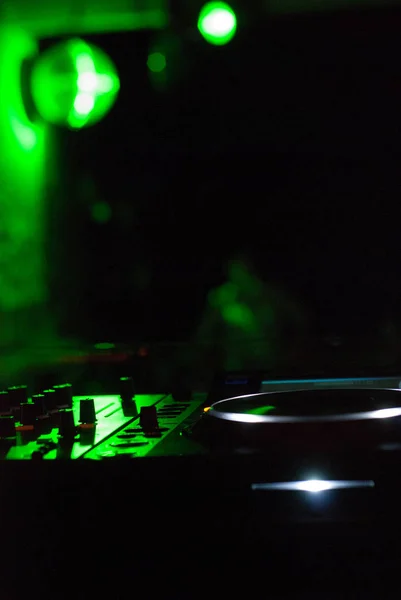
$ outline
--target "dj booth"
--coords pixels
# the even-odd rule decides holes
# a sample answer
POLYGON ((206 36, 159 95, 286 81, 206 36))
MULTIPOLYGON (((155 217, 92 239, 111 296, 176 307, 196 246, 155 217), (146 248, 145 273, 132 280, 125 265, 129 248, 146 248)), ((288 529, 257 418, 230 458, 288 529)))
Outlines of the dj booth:
POLYGON ((0 418, 3 533, 7 550, 1 559, 11 599, 20 595, 26 584, 50 593, 55 585, 62 595, 85 590, 92 593, 126 593, 134 588, 174 597, 222 589, 233 594, 246 585, 250 593, 266 585, 272 598, 295 592, 312 596, 339 597, 348 591, 374 597, 397 585, 398 561, 397 545, 401 489, 398 479, 401 457, 401 429, 400 376, 392 376, 296 380, 262 380, 260 373, 219 374, 209 392, 193 392, 179 388, 172 394, 136 395, 132 377, 119 378, 116 395, 87 397, 76 396, 67 381, 32 395, 25 386, 10 387, 1 394, 2 414, 0 418))
MULTIPOLYGON (((0 596, 6 600, 36 596, 122 598, 249 596, 312 598, 400 598, 401 409, 401 361, 386 360, 400 354, 396 323, 380 347, 359 339, 360 351, 380 358, 374 368, 353 367, 353 351, 342 355, 346 370, 305 369, 294 353, 289 375, 253 370, 219 372, 209 384, 168 379, 174 360, 164 347, 154 373, 146 370, 147 344, 137 354, 142 361, 126 367, 126 353, 107 343, 96 349, 96 367, 85 352, 66 357, 50 343, 43 356, 33 345, 52 329, 46 303, 51 296, 57 316, 69 311, 70 337, 115 339, 116 323, 121 326, 119 340, 156 338, 173 339, 161 333, 162 326, 191 335, 181 307, 200 306, 209 282, 202 279, 199 256, 206 255, 214 272, 219 270, 214 250, 244 236, 272 241, 275 227, 270 211, 264 220, 249 206, 265 200, 249 191, 259 159, 263 186, 268 161, 276 208, 283 218, 272 255, 283 254, 289 238, 297 240, 275 272, 297 278, 316 297, 318 276, 325 276, 324 319, 335 287, 323 252, 331 222, 335 258, 344 249, 337 285, 348 318, 352 301, 361 332, 371 324, 363 311, 369 295, 398 316, 398 218, 389 217, 382 203, 390 187, 399 201, 398 154, 382 132, 398 130, 398 62, 387 70, 383 66, 398 46, 386 46, 377 60, 376 26, 384 40, 399 39, 397 2, 388 2, 379 25, 370 0, 359 27, 360 2, 271 0, 220 2, 146 0, 39 0, 13 0, 0 4, 0 438, 0 596), (293 216, 306 187, 308 194, 314 186, 318 205, 326 192, 336 214, 338 198, 345 196, 349 246, 352 250, 357 232, 366 237, 358 249, 368 282, 359 305, 350 290, 362 266, 344 250, 345 242, 323 207, 322 228, 310 226, 318 252, 305 251, 305 232, 293 216), (348 189, 358 201, 372 192, 372 230, 350 216, 348 189), (161 303, 174 305, 170 273, 177 272, 182 303, 163 314, 161 303), (172 234, 176 206, 164 201, 170 195, 185 198, 182 220, 172 234), (110 128, 88 129, 110 112, 120 91, 119 66, 121 73, 120 109, 110 113, 110 128), (340 40, 343 54, 335 76, 327 66, 336 53, 330 40, 340 40), (219 159, 236 146, 243 153, 221 173, 219 159), (267 68, 259 24, 266 21, 271 35, 267 68), (321 143, 327 152, 317 183, 311 157, 322 157, 321 143), (190 283, 175 266, 189 255, 190 283), (333 119, 339 83, 345 72, 338 120, 333 119), (292 172, 285 152, 276 164, 271 156, 292 145, 292 172), (342 160, 327 178, 325 162, 340 154, 342 160), (228 200, 219 220, 213 192, 228 200), (364 83, 352 99, 348 92, 360 72, 364 83), (147 34, 124 43, 117 36, 136 31, 147 34), (129 154, 135 155, 120 182, 117 175, 129 154), (97 45, 103 33, 115 62, 97 45), (159 282, 151 288, 152 273, 149 265, 159 265, 159 282), (58 367, 67 362, 82 373, 76 377, 58 367), (219 47, 235 39, 230 60, 219 47), (236 70, 244 47, 248 50, 240 78, 236 70), (232 210, 237 190, 246 209, 232 210), (391 260, 395 275, 393 279, 381 268, 391 260), (248 150, 263 147, 258 159, 249 159, 248 150), (305 277, 298 272, 294 256, 307 267, 305 277), (227 216, 233 214, 240 234, 234 234, 227 216), (178 250, 162 260, 174 238, 178 250), (375 150, 385 165, 377 176, 375 150), (319 84, 304 94, 308 77, 319 84), (235 170, 244 176, 240 185, 231 177, 235 170), (261 127, 261 114, 270 114, 266 128, 261 127), (270 140, 270 158, 265 157, 265 138, 270 140), (383 94, 381 112, 373 92, 383 94), (351 8, 345 17, 328 13, 351 8), (281 112, 291 97, 289 117, 281 112), (155 230, 150 215, 160 216, 155 230), (268 81, 268 99, 260 92, 268 81), (234 121, 234 103, 242 118, 234 121), (211 245, 212 221, 217 241, 211 245), (312 274, 312 255, 319 256, 312 274), (61 175, 64 158, 68 176, 61 175)), ((249 326, 266 344, 271 359, 279 333, 296 339, 302 315, 274 330, 271 307, 260 302, 258 283, 248 293, 266 328, 261 336, 233 284, 207 303, 214 315, 218 309, 233 328, 249 326)), ((294 306, 267 285, 274 298, 279 323, 294 306)), ((332 346, 328 362, 346 350, 332 346)), ((334 308, 337 325, 344 315, 334 308)), ((243 269, 238 278, 251 280, 243 269)))

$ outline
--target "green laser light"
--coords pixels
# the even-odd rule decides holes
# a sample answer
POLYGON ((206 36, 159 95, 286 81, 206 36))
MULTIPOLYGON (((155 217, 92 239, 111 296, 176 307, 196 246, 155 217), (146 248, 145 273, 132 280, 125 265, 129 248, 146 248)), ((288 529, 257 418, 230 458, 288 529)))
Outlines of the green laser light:
POLYGON ((111 109, 118 95, 120 84, 116 70, 112 62, 106 54, 98 48, 79 39, 73 39, 55 46, 41 56, 36 62, 33 68, 31 82, 31 91, 37 110, 43 119, 53 124, 66 126, 72 129, 79 129, 100 121, 111 109))
POLYGON ((236 32, 237 26, 237 21, 235 13, 229 5, 223 2, 210 2, 203 6, 200 13, 198 21, 198 29, 205 40, 214 45, 224 45, 231 41, 236 32))

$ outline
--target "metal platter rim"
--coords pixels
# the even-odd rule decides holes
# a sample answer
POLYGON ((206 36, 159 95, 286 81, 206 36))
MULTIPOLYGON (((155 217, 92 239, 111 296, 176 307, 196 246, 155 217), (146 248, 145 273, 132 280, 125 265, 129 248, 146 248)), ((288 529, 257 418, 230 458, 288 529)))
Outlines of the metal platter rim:
POLYGON ((309 393, 316 395, 320 392, 332 394, 343 392, 355 394, 365 391, 370 395, 380 393, 386 395, 387 392, 400 393, 400 390, 396 390, 388 388, 329 388, 323 389, 266 392, 262 392, 231 397, 215 402, 207 413, 207 417, 217 418, 222 420, 240 423, 255 424, 285 424, 335 422, 339 422, 362 421, 393 418, 401 416, 401 396, 398 406, 388 408, 365 411, 353 412, 325 415, 310 415, 306 416, 288 415, 282 416, 245 414, 232 412, 228 410, 221 410, 222 405, 229 402, 250 398, 255 398, 263 396, 270 397, 280 395, 296 395, 302 393, 309 393))

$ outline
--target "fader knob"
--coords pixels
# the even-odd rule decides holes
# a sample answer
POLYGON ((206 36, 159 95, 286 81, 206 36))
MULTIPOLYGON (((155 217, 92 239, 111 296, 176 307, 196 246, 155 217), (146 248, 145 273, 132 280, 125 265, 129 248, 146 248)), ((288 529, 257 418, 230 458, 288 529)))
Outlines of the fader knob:
POLYGON ((57 407, 64 408, 72 408, 73 397, 72 394, 72 385, 68 383, 65 384, 52 386, 56 394, 56 400, 55 400, 57 407))
POLYGON ((72 409, 64 409, 60 411, 59 434, 61 438, 67 439, 71 439, 75 437, 76 433, 76 428, 74 418, 74 414, 72 409))
POLYGON ((151 406, 149 407, 142 407, 140 413, 140 425, 145 432, 151 432, 157 430, 159 426, 158 424, 157 411, 155 406, 151 406))
POLYGON ((96 421, 96 414, 95 410, 94 399, 90 399, 86 399, 80 400, 80 404, 79 421, 84 424, 94 424, 96 421))
POLYGON ((9 395, 10 401, 10 406, 13 408, 17 408, 23 403, 27 402, 28 396, 27 386, 22 385, 20 386, 15 386, 8 388, 9 395))
POLYGON ((134 386, 133 381, 131 377, 121 377, 120 380, 120 396, 123 402, 131 402, 135 395, 134 386))

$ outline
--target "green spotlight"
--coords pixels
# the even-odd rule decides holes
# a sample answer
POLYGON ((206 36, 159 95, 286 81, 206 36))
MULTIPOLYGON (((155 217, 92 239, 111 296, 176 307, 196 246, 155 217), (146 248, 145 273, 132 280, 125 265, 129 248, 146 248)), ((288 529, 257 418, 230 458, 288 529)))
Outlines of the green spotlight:
POLYGON ((79 39, 73 39, 57 45, 46 52, 37 60, 33 68, 31 82, 31 92, 38 111, 43 119, 53 124, 66 126, 72 129, 79 129, 100 121, 111 109, 118 95, 120 84, 117 72, 112 62, 106 54, 98 48, 79 39))
POLYGON ((225 45, 234 37, 237 27, 237 19, 234 11, 229 5, 223 2, 210 2, 203 6, 199 15, 198 24, 198 28, 202 36, 210 43, 216 45, 225 45))

